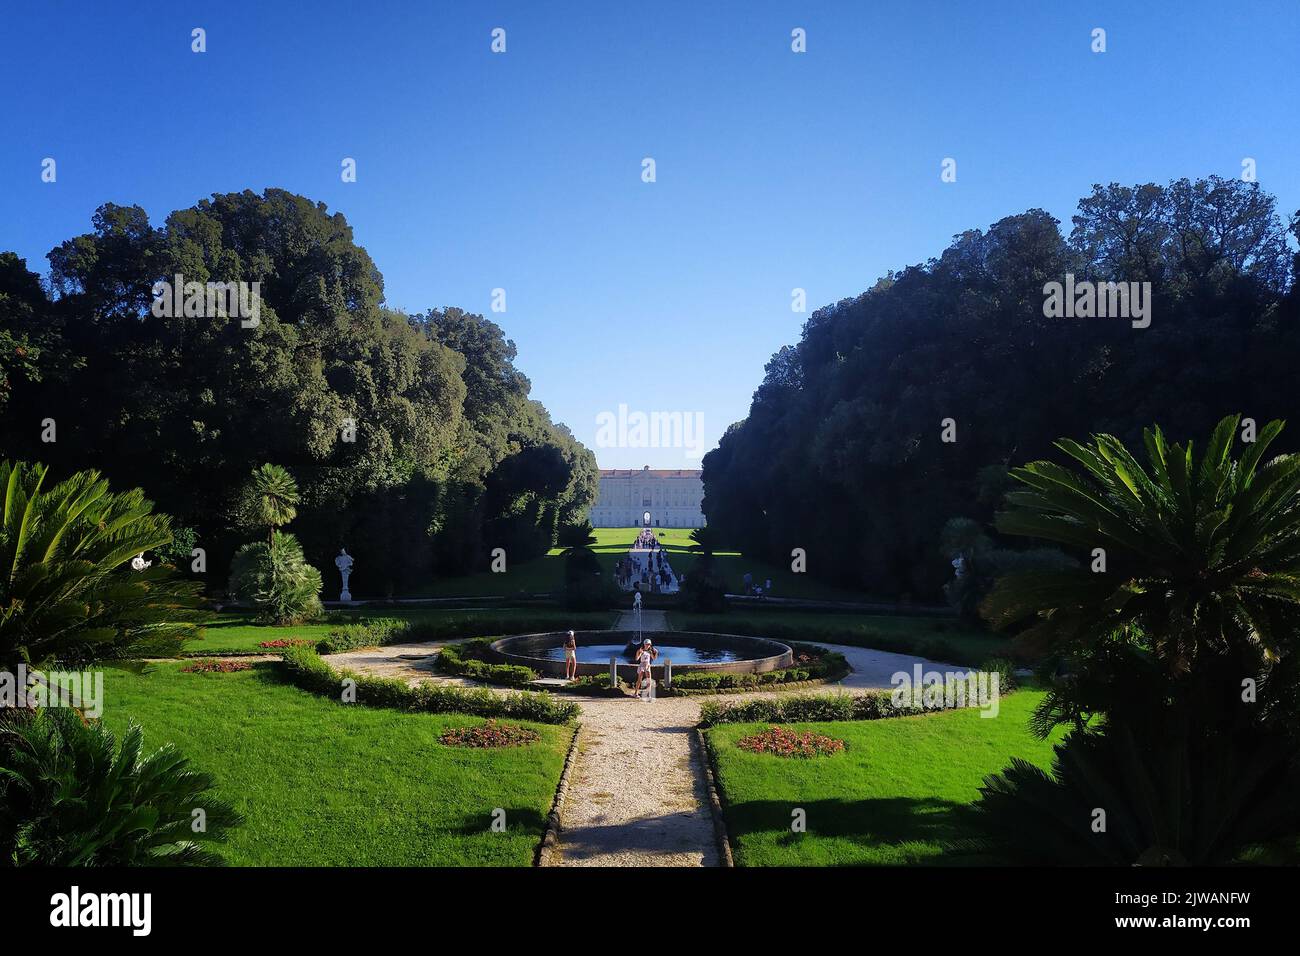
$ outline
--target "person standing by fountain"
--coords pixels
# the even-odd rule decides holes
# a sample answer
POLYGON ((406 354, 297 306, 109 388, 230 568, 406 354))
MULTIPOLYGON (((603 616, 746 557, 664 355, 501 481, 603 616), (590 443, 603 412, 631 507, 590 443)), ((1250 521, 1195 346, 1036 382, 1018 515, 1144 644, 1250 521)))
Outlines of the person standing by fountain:
POLYGON ((566 667, 565 680, 576 680, 577 675, 576 638, 574 630, 568 630, 564 644, 566 667))
POLYGON ((651 668, 654 660, 657 656, 657 651, 653 646, 651 640, 647 638, 637 652, 635 657, 638 667, 634 693, 640 698, 643 683, 652 684, 653 680, 651 668))

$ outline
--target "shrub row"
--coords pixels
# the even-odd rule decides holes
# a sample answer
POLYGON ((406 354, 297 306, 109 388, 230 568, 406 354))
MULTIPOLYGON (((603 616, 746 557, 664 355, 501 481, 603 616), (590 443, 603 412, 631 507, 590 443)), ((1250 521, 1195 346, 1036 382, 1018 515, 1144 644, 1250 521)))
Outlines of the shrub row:
POLYGON ((411 621, 395 618, 377 618, 344 625, 333 630, 316 644, 316 651, 321 654, 332 654, 362 647, 380 646, 402 640, 412 641, 433 640, 438 636, 434 628, 425 622, 411 621))
POLYGON ((923 708, 907 706, 895 709, 889 692, 883 691, 861 695, 839 694, 804 695, 757 699, 733 703, 707 701, 702 704, 700 726, 707 727, 730 723, 785 723, 864 720, 923 713, 923 708))
POLYGON ((506 717, 553 724, 567 723, 579 716, 580 708, 574 703, 556 700, 548 694, 523 692, 502 696, 483 688, 469 689, 445 686, 426 681, 412 688, 400 679, 375 677, 336 671, 311 648, 289 648, 284 651, 282 670, 291 682, 304 689, 327 696, 339 697, 344 679, 355 681, 356 703, 363 705, 435 713, 461 713, 490 718, 506 717))
POLYGON ((851 671, 843 654, 807 645, 794 646, 799 664, 793 667, 761 673, 686 672, 673 677, 672 689, 686 692, 756 688, 815 680, 837 680, 851 671))
POLYGON ((538 673, 524 665, 493 663, 490 659, 490 639, 480 638, 457 644, 449 644, 440 651, 435 662, 438 672, 512 686, 523 686, 538 678, 538 673))
POLYGON ((672 683, 672 689, 686 691, 754 688, 809 680, 810 676, 807 670, 799 668, 790 668, 762 673, 738 673, 690 672, 674 675, 672 683))
MULTIPOLYGON (((869 720, 926 714, 948 709, 946 699, 935 706, 926 707, 910 703, 894 705, 892 690, 879 690, 860 695, 843 694, 804 695, 757 699, 731 703, 707 701, 702 704, 700 726, 707 727, 729 723, 785 723, 869 720)), ((999 695, 1010 691, 999 685, 999 695)))

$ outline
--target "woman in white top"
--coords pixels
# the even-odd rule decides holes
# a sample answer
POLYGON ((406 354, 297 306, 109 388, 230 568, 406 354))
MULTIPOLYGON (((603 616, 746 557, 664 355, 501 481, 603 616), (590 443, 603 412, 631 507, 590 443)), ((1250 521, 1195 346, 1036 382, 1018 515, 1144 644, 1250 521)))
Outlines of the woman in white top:
POLYGON ((574 631, 570 630, 567 633, 564 644, 566 664, 566 680, 575 680, 577 676, 576 639, 574 631))
POLYGON ((636 653, 636 659, 638 666, 636 680, 635 693, 640 696, 643 681, 649 682, 653 680, 651 666, 657 654, 651 643, 650 639, 645 639, 642 646, 636 653))

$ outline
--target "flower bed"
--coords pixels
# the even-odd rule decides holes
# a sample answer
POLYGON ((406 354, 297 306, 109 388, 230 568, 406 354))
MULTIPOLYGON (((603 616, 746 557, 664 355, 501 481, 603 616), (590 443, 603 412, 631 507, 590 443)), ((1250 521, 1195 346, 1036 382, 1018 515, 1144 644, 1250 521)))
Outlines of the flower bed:
POLYGON ((279 649, 314 645, 318 642, 309 639, 295 638, 289 639, 278 639, 260 642, 259 647, 266 649, 279 649))
POLYGON ((187 673, 229 673, 250 670, 253 666, 252 662, 234 660, 199 659, 181 667, 181 671, 187 673))
POLYGON ((535 742, 541 737, 536 731, 517 725, 499 723, 493 719, 476 726, 448 729, 439 738, 444 745, 476 748, 497 748, 528 745, 535 742))
POLYGON ((830 755, 844 751, 845 741, 812 732, 798 733, 773 725, 768 730, 736 740, 736 747, 750 752, 785 757, 807 758, 830 755))

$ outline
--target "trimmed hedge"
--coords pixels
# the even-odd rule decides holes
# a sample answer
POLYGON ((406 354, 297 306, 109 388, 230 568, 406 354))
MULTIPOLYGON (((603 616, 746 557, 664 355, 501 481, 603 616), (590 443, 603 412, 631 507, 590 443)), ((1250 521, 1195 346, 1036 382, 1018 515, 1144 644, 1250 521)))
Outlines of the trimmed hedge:
POLYGON ((316 651, 321 654, 332 654, 363 647, 379 646, 400 641, 430 641, 438 638, 437 628, 430 623, 392 618, 379 618, 346 625, 333 630, 316 644, 316 651))
POLYGON ((917 707, 894 708, 889 691, 858 695, 844 694, 804 695, 768 698, 731 703, 707 701, 701 705, 700 727, 711 727, 719 724, 760 722, 779 723, 866 720, 922 713, 925 709, 917 707))
POLYGON ((511 686, 523 686, 538 678, 538 673, 524 665, 493 663, 489 658, 491 641, 485 637, 456 644, 449 644, 440 651, 435 661, 435 667, 441 673, 449 674, 511 686))
MULTIPOLYGON (((726 723, 786 723, 870 720, 935 713, 948 708, 946 695, 943 705, 928 707, 911 704, 894 706, 892 690, 878 690, 859 695, 844 694, 803 695, 767 698, 730 703, 707 701, 701 704, 700 726, 705 728, 726 723)), ((999 697, 1005 692, 999 686, 999 697)))
POLYGON ((339 697, 344 679, 355 681, 357 704, 395 709, 436 713, 461 713, 490 718, 506 717, 553 724, 565 724, 576 718, 581 712, 577 704, 556 700, 547 694, 524 692, 501 696, 484 688, 466 689, 424 682, 412 688, 400 679, 374 677, 336 670, 312 648, 299 647, 284 650, 281 670, 295 686, 326 696, 339 697))
POLYGON ((761 673, 745 673, 685 672, 673 677, 672 690, 688 693, 727 690, 759 689, 784 684, 801 683, 813 680, 836 681, 850 672, 846 658, 839 653, 796 643, 793 647, 798 655, 813 658, 793 667, 761 673))

